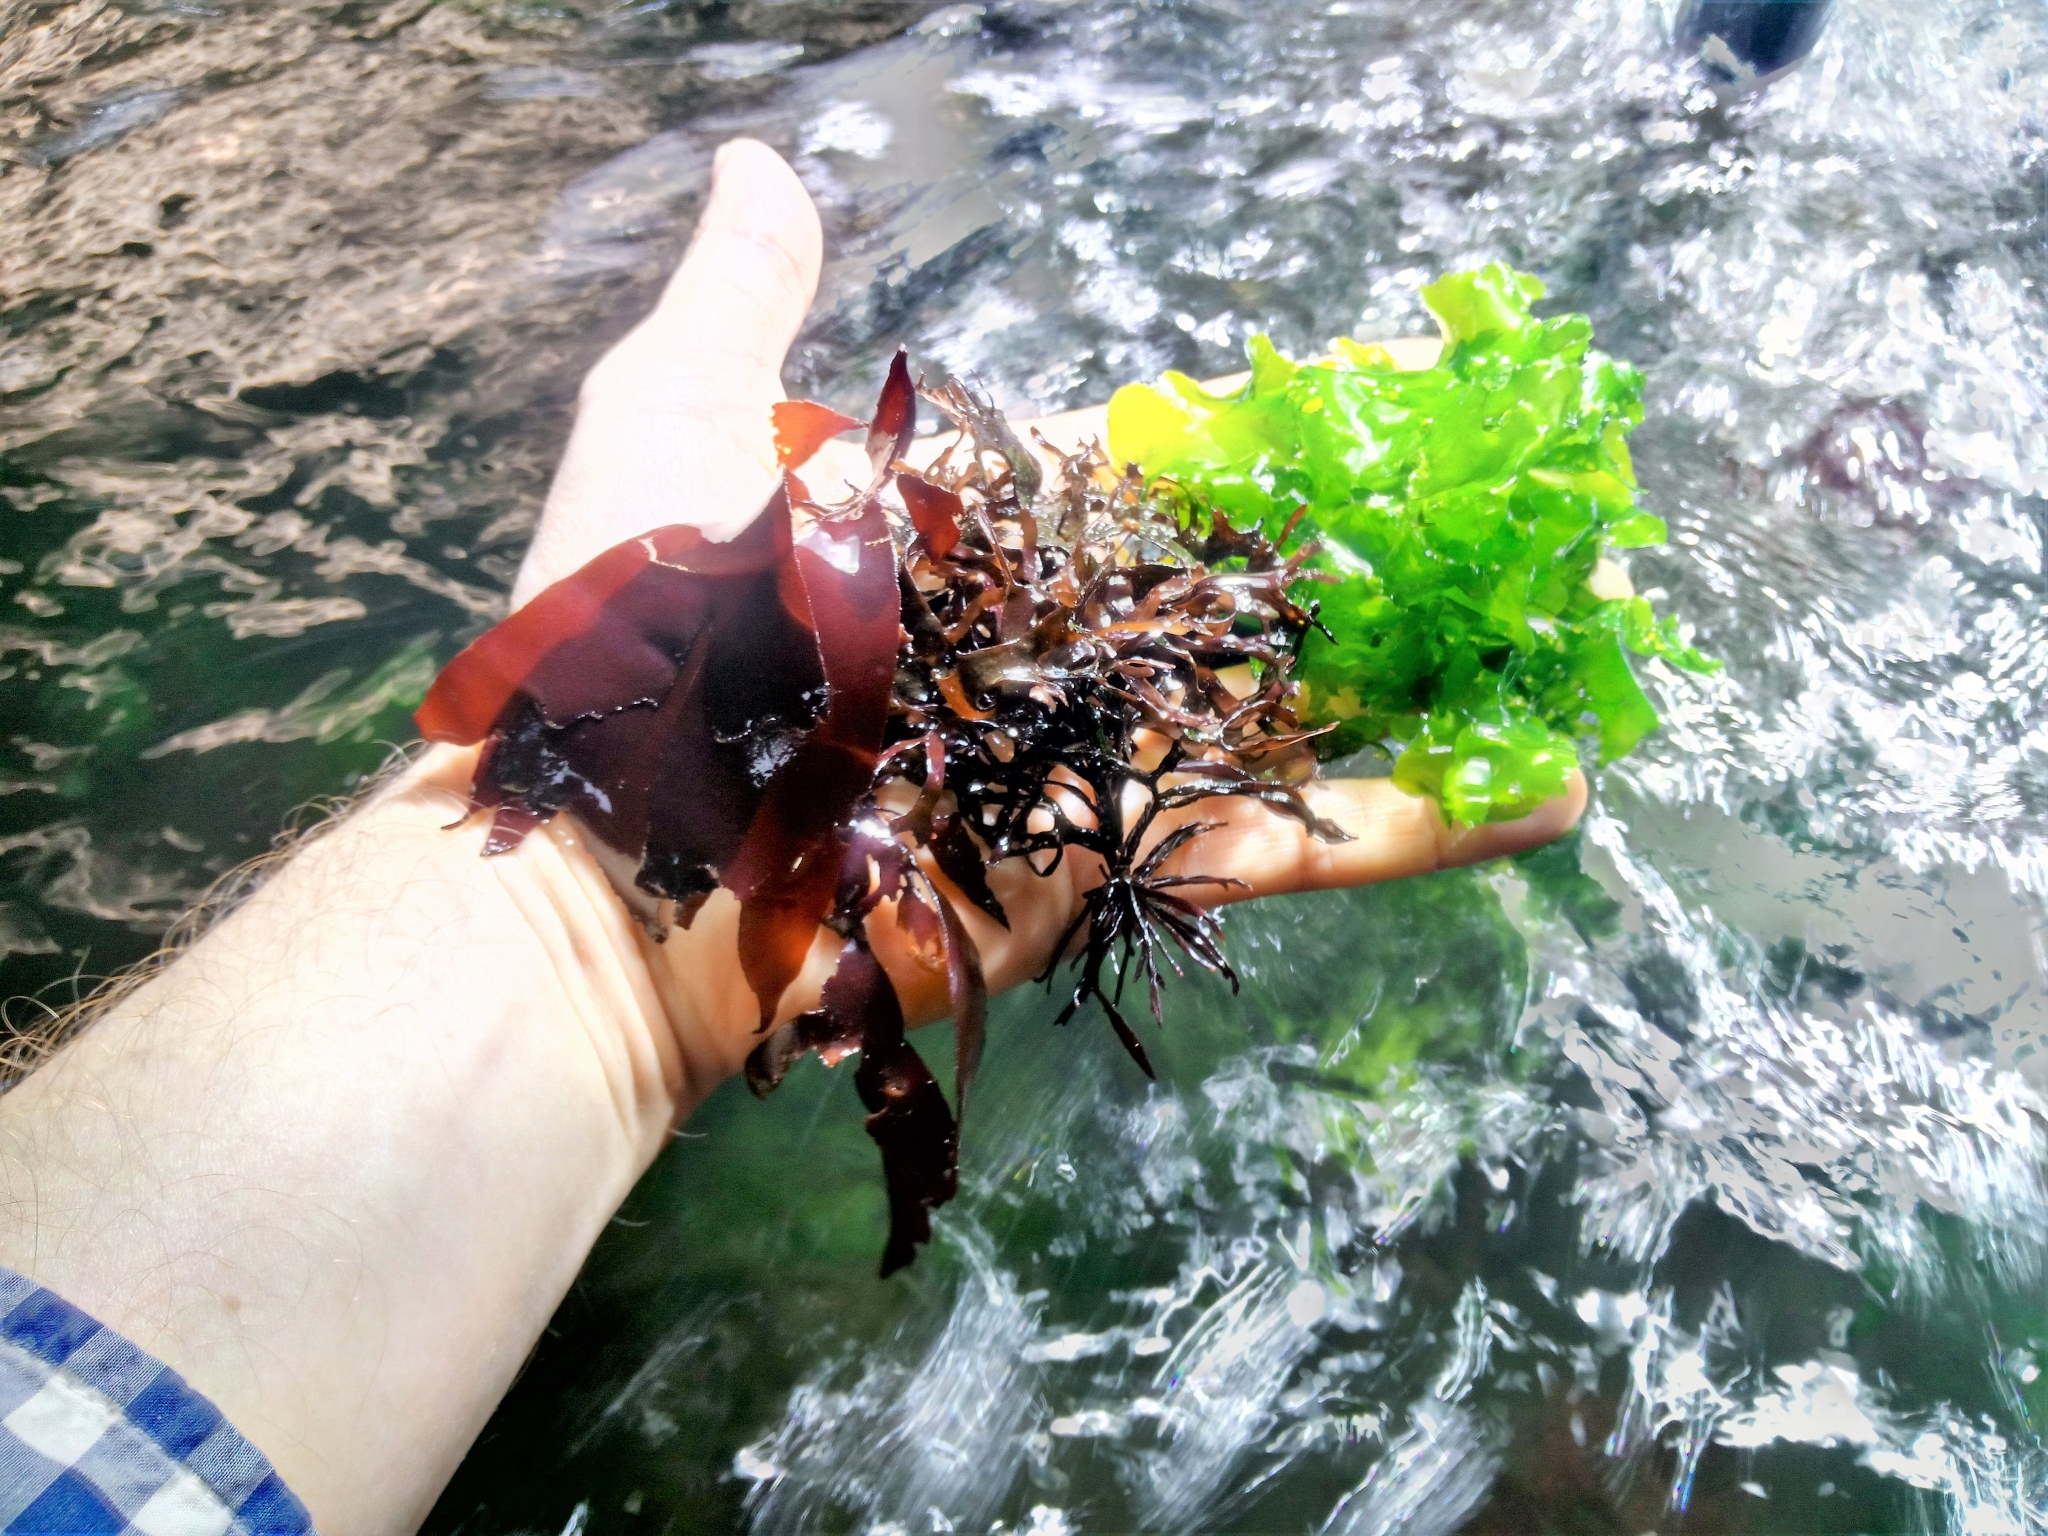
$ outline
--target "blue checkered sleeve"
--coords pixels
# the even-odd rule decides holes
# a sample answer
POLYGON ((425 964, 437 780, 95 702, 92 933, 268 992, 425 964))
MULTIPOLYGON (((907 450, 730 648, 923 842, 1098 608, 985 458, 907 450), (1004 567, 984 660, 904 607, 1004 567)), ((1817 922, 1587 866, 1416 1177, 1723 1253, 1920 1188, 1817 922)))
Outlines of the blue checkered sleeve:
POLYGON ((313 1530, 308 1513, 260 1454, 182 1377, 53 1293, 8 1270, 0 1269, 0 1536, 300 1536, 313 1530))

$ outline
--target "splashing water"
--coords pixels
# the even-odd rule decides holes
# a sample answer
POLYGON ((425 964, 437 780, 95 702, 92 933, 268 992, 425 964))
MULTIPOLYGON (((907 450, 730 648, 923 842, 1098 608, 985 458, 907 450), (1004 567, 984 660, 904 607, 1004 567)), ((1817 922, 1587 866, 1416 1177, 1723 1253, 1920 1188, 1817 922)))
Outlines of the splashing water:
POLYGON ((0 5, 0 577, 0 943, 11 992, 122 963, 297 804, 373 768, 438 662, 497 613, 561 439, 573 379, 648 301, 699 202, 716 142, 749 131, 789 152, 826 213, 830 262, 790 387, 857 406, 901 339, 928 369, 974 368, 1013 414, 1088 403, 1165 366, 1224 374, 1253 329, 1294 351, 1415 331, 1422 283, 1487 259, 1533 268, 1650 380, 1636 463, 1674 542, 1631 563, 1730 665, 1707 683, 1648 669, 1667 727, 1604 783, 1579 838, 1509 866, 1233 913, 1244 995, 1177 987, 1148 1090, 1086 1019, 1050 1039, 1040 995, 1000 1011, 942 1244, 903 1281, 872 1281, 881 1200, 843 1081, 806 1067, 766 1106, 719 1097, 645 1183, 432 1521, 432 1528, 926 1532, 1622 1530, 2048 1532, 2048 1119, 2041 902, 2048 893, 2048 639, 2040 603, 2048 463, 2048 17, 1998 0, 1844 2, 1811 60, 1755 97, 1719 98, 1668 46, 1674 9, 1637 0, 1128 4, 548 6, 510 0, 110 6, 0 5))

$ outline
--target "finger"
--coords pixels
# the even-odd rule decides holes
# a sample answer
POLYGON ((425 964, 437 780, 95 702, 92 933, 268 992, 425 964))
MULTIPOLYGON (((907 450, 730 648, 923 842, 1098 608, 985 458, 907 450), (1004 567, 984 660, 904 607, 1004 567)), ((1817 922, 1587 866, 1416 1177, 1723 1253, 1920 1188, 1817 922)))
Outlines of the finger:
POLYGON ((685 521, 727 538, 756 514, 775 484, 776 467, 769 410, 783 396, 779 368, 815 294, 823 243, 816 209, 790 167, 769 147, 743 138, 722 145, 714 164, 712 190, 692 244, 654 311, 602 358, 584 382, 574 431, 513 595, 515 607, 609 546, 652 527, 685 521))
POLYGON ((1292 819, 1253 801, 1206 801, 1195 818, 1217 824, 1168 859, 1165 873, 1232 877, 1241 885, 1182 888, 1183 895, 1210 905, 1256 897, 1367 884, 1476 863, 1536 848, 1564 834, 1577 822, 1587 803, 1587 785, 1576 771, 1565 792, 1519 820, 1462 828, 1448 824, 1432 800, 1406 793, 1386 779, 1326 781, 1305 786, 1304 796, 1313 810, 1351 834, 1350 842, 1324 842, 1292 819))
POLYGON ((781 363, 814 297, 822 256, 822 233, 814 204, 789 165, 769 146, 744 137, 724 143, 715 158, 713 192, 692 242, 653 314, 627 341, 645 337, 652 342, 657 366, 672 340, 685 337, 697 361, 714 361, 728 372, 706 378, 701 368, 692 369, 713 399, 724 399, 734 383, 747 382, 779 392, 781 363))
MULTIPOLYGON (((1187 818, 1214 824, 1165 863, 1161 874, 1224 876, 1238 884, 1180 887, 1176 893, 1206 905, 1373 883, 1477 863, 1533 849, 1568 832, 1585 810, 1588 790, 1584 777, 1575 772, 1564 793, 1519 820, 1462 828, 1448 825, 1432 800, 1407 794, 1387 779, 1322 781, 1305 786, 1304 795, 1316 813, 1351 833, 1350 842, 1324 843, 1299 823, 1254 801, 1217 798, 1202 802, 1187 818)), ((928 862, 926 873, 952 903, 980 951, 993 992, 1039 975, 1077 908, 1080 892, 1101 878, 1076 858, 1051 879, 1033 875, 1020 860, 1008 860, 989 871, 1011 917, 1008 929, 995 925, 928 862)), ((940 957, 919 951, 884 910, 868 929, 876 954, 895 984, 907 1019, 914 1025, 940 1018, 948 1011, 946 976, 940 957)))

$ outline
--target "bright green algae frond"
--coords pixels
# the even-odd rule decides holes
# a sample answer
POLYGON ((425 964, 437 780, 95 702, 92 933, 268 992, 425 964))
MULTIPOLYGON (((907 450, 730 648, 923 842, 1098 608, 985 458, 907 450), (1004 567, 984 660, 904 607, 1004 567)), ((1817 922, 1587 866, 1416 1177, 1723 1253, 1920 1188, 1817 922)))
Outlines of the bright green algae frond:
POLYGON ((1609 567, 1594 575, 1605 551, 1662 543, 1666 525, 1637 507, 1626 434, 1642 420, 1640 372, 1593 349, 1585 316, 1534 319, 1530 307, 1545 291, 1539 280, 1499 264, 1445 278, 1422 292, 1445 332, 1444 354, 1430 370, 1402 371, 1384 350, 1341 341, 1333 365, 1300 365, 1280 356, 1265 336, 1251 338, 1252 379, 1238 394, 1216 397, 1182 374, 1120 390, 1110 405, 1110 452, 1273 537, 1303 507, 1299 538, 1313 537, 1322 549, 1311 565, 1328 583, 1304 584, 1297 598, 1317 601, 1335 644, 1311 632, 1296 667, 1306 721, 1337 727, 1326 740, 1331 756, 1377 744, 1396 754, 1394 779, 1464 824, 1514 819, 1564 788, 1582 736, 1596 737, 1601 763, 1626 755, 1659 721, 1629 666, 1631 653, 1702 673, 1719 667, 1683 642, 1671 617, 1660 621, 1609 567))

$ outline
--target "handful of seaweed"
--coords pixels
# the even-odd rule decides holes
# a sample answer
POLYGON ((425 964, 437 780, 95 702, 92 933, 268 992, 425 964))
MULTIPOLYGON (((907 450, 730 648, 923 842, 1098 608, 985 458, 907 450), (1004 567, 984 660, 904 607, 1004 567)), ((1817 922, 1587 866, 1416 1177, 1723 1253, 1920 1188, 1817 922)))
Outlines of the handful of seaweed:
POLYGON ((1098 448, 1060 456, 1052 478, 986 399, 958 380, 922 393, 959 428, 960 439, 923 472, 906 465, 920 395, 899 352, 867 429, 868 483, 842 501, 818 500, 796 474, 829 438, 863 424, 809 401, 774 408, 782 483, 754 524, 727 544, 667 526, 608 550, 471 645, 439 677, 417 717, 429 740, 484 743, 471 801, 494 816, 485 853, 501 853, 562 809, 584 823, 620 891, 656 935, 690 919, 721 884, 740 900, 739 952, 766 1037, 746 1064, 755 1091, 769 1092, 805 1050, 833 1063, 858 1050, 857 1084, 883 1157, 892 1214, 882 1273, 904 1266, 957 1184, 957 1120, 905 1036, 901 1004, 869 945, 868 922, 886 911, 949 978, 962 1107, 981 1047, 986 986, 958 901, 1007 924, 986 868, 1016 858, 1044 877, 1075 857, 1099 871, 1040 979, 1071 955, 1076 977, 1061 1023, 1092 997, 1142 1070, 1152 1069, 1121 1007, 1125 982, 1141 974, 1156 1019, 1162 970, 1184 955, 1232 981, 1215 917, 1193 892, 1234 882, 1173 872, 1173 856, 1208 827, 1191 808, 1218 797, 1253 798, 1336 840, 1299 793, 1319 756, 1374 747, 1393 758, 1393 782, 1467 824, 1512 819, 1563 790, 1587 740, 1612 762, 1659 723, 1629 658, 1703 674, 1717 667, 1612 568, 1606 552, 1661 542, 1664 524, 1638 508, 1626 435, 1642 418, 1640 374, 1593 349, 1585 316, 1535 317, 1541 282, 1497 264, 1425 288, 1446 340, 1436 367, 1406 373, 1381 350, 1339 341, 1333 361, 1297 365, 1254 336, 1249 383, 1220 396, 1179 375, 1118 392, 1109 413, 1114 465, 1098 448), (823 923, 843 941, 820 1008, 766 1034, 823 923))
POLYGON ((683 525, 658 529, 608 550, 477 640, 442 672, 417 715, 428 740, 484 744, 471 803, 494 816, 485 854, 503 853, 560 810, 583 823, 622 893, 656 935, 690 920, 721 884, 740 900, 739 951, 766 1036, 746 1065, 755 1092, 770 1092, 805 1050, 833 1063, 858 1050, 857 1087, 882 1156, 892 1215, 881 1273, 904 1267, 930 1235, 929 1212, 957 1192, 958 1121, 906 1036, 900 1001, 869 945, 868 923, 886 913, 946 971, 957 1036, 956 1105, 963 1108, 980 1051, 986 995, 979 956, 955 903, 965 901, 1006 925, 986 868, 1016 858, 1044 877, 1078 856, 1101 870, 1040 977, 1049 984, 1071 950, 1075 977, 1060 1023, 1092 997, 1141 1069, 1152 1068, 1120 1005, 1126 981, 1141 975, 1156 1019, 1162 973, 1184 955, 1236 983, 1196 888, 1233 882, 1171 872, 1173 855, 1210 825, 1180 813, 1218 797, 1256 798, 1328 840, 1345 837, 1301 798, 1316 756, 1295 715, 1291 665, 1316 613, 1291 594, 1313 552, 1286 522, 1271 537, 1091 449, 1061 456, 1051 478, 987 400, 959 380, 922 393, 959 427, 959 440, 922 473, 902 462, 915 434, 918 392, 899 352, 867 431, 869 483, 843 501, 818 500, 796 474, 828 438, 862 424, 809 401, 774 408, 782 482, 757 520, 726 544, 683 525), (767 1033, 822 924, 843 941, 819 1008, 767 1033))

